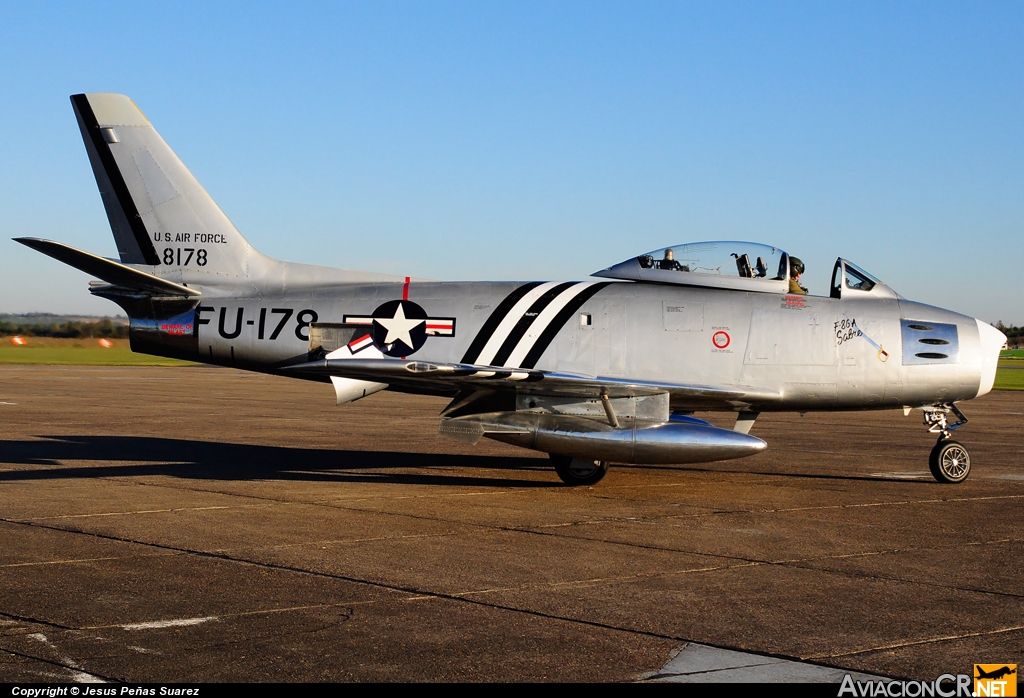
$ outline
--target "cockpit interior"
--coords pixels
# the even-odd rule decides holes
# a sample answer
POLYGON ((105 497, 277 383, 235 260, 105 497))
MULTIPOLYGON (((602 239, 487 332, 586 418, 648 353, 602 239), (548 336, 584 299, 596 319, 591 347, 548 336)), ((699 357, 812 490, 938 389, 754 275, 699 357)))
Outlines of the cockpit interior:
MULTIPOLYGON (((711 241, 673 245, 642 254, 595 273, 598 277, 679 285, 725 288, 770 293, 788 294, 791 258, 787 252, 777 247, 757 243, 734 241, 711 241)), ((891 297, 897 296, 883 282, 843 258, 839 258, 834 267, 829 294, 832 298, 854 297, 864 295, 891 297)))

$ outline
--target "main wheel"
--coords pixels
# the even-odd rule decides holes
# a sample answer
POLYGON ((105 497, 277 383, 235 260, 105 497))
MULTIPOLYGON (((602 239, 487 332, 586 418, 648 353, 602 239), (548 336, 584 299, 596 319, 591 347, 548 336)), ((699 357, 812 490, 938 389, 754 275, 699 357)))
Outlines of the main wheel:
POLYGON ((958 442, 953 440, 940 440, 931 451, 929 462, 931 473, 938 482, 954 484, 962 482, 968 477, 971 465, 970 457, 966 448, 958 442))
POLYGON ((575 486, 582 485, 592 485, 598 482, 607 474, 609 467, 608 461, 583 458, 575 458, 553 454, 549 454, 557 474, 564 483, 575 486))

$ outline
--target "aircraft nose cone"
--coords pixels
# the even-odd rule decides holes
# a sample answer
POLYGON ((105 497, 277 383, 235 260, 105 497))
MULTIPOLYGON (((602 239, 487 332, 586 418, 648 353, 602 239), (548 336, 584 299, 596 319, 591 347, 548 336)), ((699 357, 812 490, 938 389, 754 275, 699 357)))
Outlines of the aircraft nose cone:
POLYGON ((995 378, 999 355, 1001 350, 1007 339, 1005 335, 997 329, 982 321, 976 320, 979 330, 982 359, 982 368, 979 389, 977 397, 984 395, 991 391, 995 378))

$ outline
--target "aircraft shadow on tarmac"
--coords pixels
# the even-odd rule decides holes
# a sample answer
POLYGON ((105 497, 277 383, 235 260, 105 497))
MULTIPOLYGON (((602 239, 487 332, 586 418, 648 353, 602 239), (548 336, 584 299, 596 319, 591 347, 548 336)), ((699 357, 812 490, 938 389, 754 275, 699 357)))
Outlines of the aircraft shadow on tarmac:
MULTIPOLYGON (((545 481, 502 476, 492 477, 416 472, 410 470, 463 468, 481 470, 547 472, 552 470, 546 458, 317 449, 299 448, 135 436, 41 436, 36 440, 0 441, 0 465, 38 466, 30 468, 0 471, 0 482, 55 479, 149 476, 159 475, 189 479, 224 480, 281 480, 337 482, 364 482, 478 487, 485 486, 533 488, 562 487, 563 483, 554 477, 545 481), (62 465, 66 462, 95 461, 103 465, 62 465)), ((661 470, 831 480, 887 481, 908 484, 936 484, 929 478, 927 482, 880 476, 848 474, 766 471, 759 468, 744 469, 733 466, 724 468, 703 465, 671 466, 632 465, 627 467, 648 470, 661 470)))
POLYGON ((840 475, 832 473, 816 473, 785 471, 775 471, 756 469, 743 469, 733 466, 716 468, 701 464, 684 466, 634 465, 627 466, 632 468, 648 470, 684 470, 690 472, 712 473, 728 475, 733 474, 783 478, 822 480, 885 482, 892 482, 904 484, 914 484, 935 485, 939 484, 929 475, 922 473, 920 479, 905 477, 889 477, 882 475, 840 475))
POLYGON ((45 466, 0 471, 0 482, 55 479, 152 476, 158 475, 191 479, 222 480, 282 480, 338 482, 365 482, 459 486, 488 486, 538 488, 564 486, 557 478, 545 481, 505 477, 484 477, 430 473, 396 472, 430 468, 465 468, 512 471, 547 471, 551 469, 547 459, 534 458, 298 448, 130 436, 40 436, 39 440, 0 441, 0 465, 45 466), (98 465, 62 465, 66 462, 96 461, 98 465))

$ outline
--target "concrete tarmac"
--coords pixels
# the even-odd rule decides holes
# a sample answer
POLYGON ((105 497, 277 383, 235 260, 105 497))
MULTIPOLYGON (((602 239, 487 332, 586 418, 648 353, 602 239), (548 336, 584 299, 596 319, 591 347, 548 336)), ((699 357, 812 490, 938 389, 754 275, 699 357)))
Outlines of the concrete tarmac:
MULTIPOLYGON (((3 366, 0 380, 0 681, 628 681, 657 679, 685 647, 752 653, 787 662, 730 660, 744 668, 801 662, 883 676, 931 680, 943 673, 971 673, 973 663, 1024 663, 1024 460, 1024 392, 999 392, 961 405, 972 422, 956 434, 972 452, 973 474, 961 486, 939 485, 926 471, 932 441, 917 412, 763 415, 751 432, 769 442, 767 452, 745 460, 686 466, 617 466, 594 488, 563 487, 543 455, 484 440, 475 448, 439 436, 436 419, 445 400, 386 393, 337 408, 330 385, 210 368, 127 368, 3 366)), ((732 425, 729 415, 707 415, 719 425, 732 425)))

